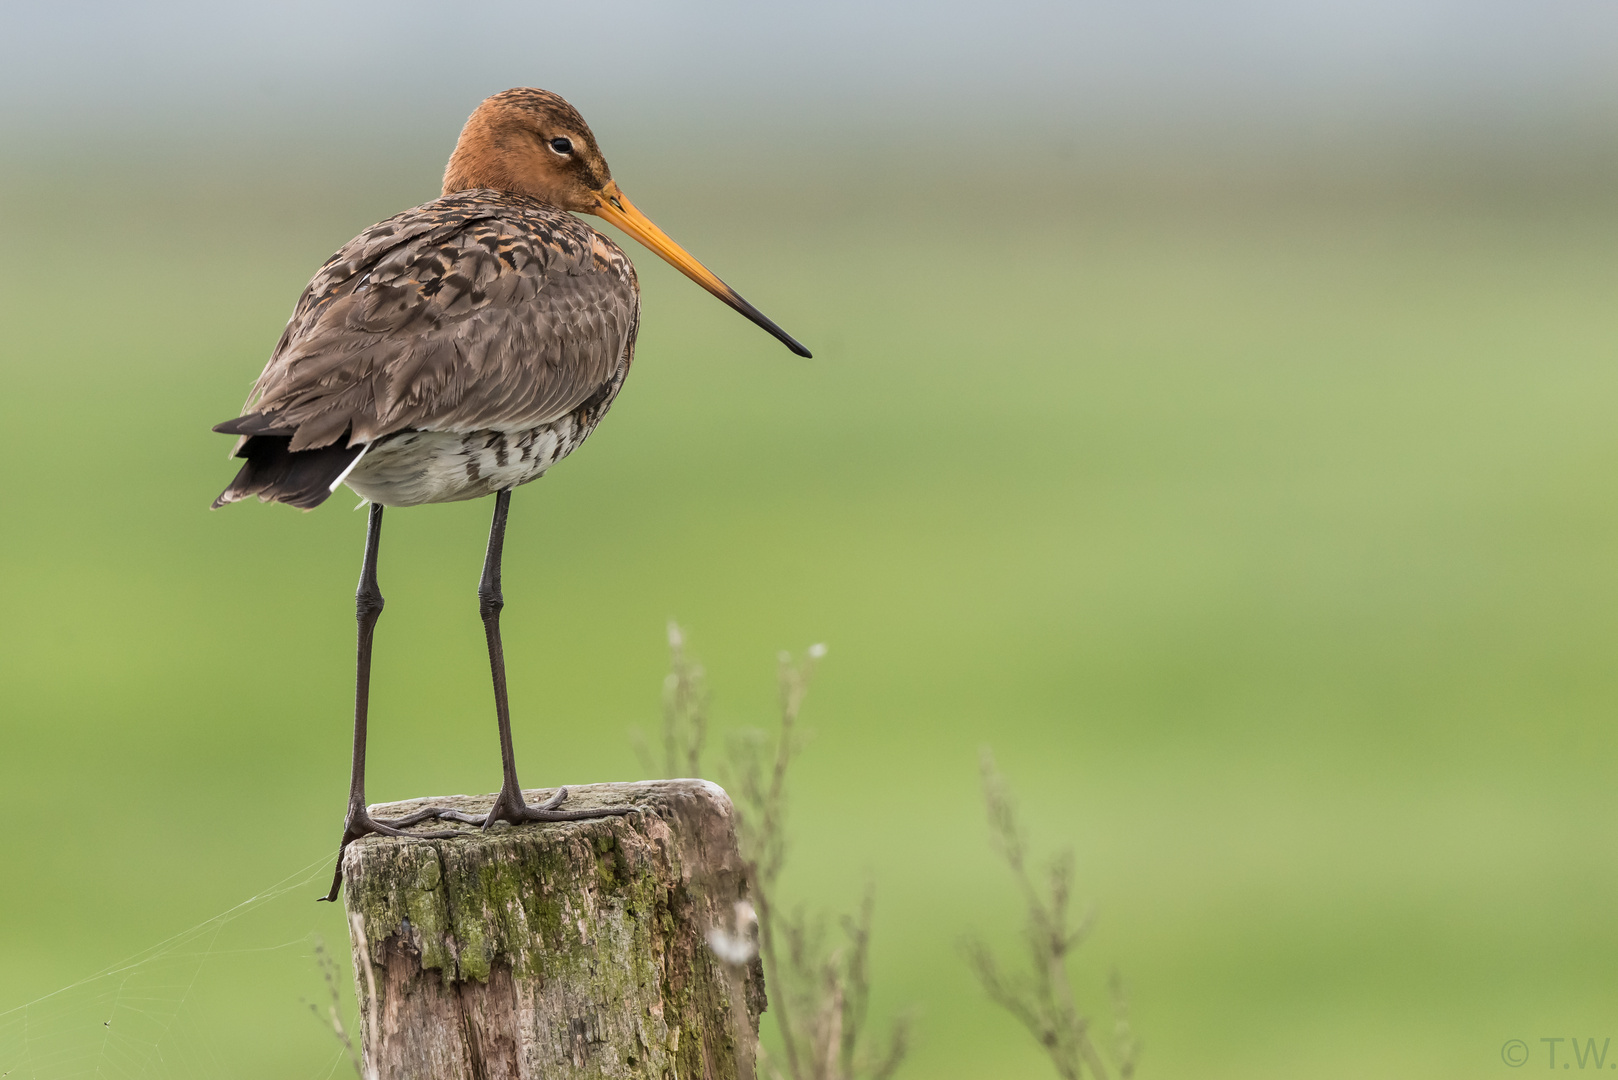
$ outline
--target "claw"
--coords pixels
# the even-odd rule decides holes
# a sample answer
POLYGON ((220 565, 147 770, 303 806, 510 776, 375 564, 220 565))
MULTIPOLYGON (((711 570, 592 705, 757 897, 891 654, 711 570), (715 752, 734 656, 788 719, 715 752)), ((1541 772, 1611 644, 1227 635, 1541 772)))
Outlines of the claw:
POLYGON ((504 787, 482 823, 485 829, 498 820, 514 824, 525 822, 548 822, 586 820, 610 816, 623 816, 636 811, 637 807, 620 807, 585 810, 557 810, 568 794, 568 788, 562 787, 551 797, 535 807, 524 803, 520 789, 504 787))
POLYGON ((373 819, 366 809, 361 807, 351 807, 347 818, 334 872, 333 883, 327 895, 317 899, 328 902, 335 902, 340 892, 342 877, 342 859, 348 845, 363 836, 373 834, 422 839, 449 839, 463 834, 449 830, 439 830, 419 832, 407 832, 402 828, 430 818, 438 818, 459 812, 440 808, 427 808, 396 819, 373 819))
POLYGON ((351 808, 345 827, 331 889, 321 900, 335 902, 340 892, 342 859, 348 845, 364 835, 373 834, 422 839, 450 839, 469 835, 463 831, 445 830, 406 832, 403 828, 428 820, 448 820, 487 828, 498 821, 507 823, 573 821, 625 815, 638 811, 639 807, 616 807, 585 810, 557 810, 567 797, 568 789, 564 786, 544 802, 534 806, 525 803, 519 790, 502 789, 488 813, 480 814, 444 807, 423 808, 399 818, 375 819, 362 807, 351 808))

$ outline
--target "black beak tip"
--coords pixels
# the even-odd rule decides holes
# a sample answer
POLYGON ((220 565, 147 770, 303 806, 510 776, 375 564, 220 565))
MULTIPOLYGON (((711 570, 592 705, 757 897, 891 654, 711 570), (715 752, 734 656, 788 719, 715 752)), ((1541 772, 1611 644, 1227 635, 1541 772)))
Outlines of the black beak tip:
POLYGON ((802 344, 771 321, 759 314, 755 317, 755 321, 789 349, 795 355, 805 358, 812 358, 811 352, 802 344))
POLYGON ((782 343, 794 354, 804 358, 812 358, 810 351, 746 300, 727 287, 728 295, 721 295, 722 299, 782 343))

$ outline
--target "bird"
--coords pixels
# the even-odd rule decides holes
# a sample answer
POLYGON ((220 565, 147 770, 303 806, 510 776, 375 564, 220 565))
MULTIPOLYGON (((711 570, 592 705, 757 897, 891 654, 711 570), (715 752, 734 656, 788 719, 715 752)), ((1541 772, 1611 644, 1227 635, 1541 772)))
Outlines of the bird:
POLYGON ((632 812, 628 808, 567 810, 565 786, 539 806, 525 804, 515 765, 500 625, 502 556, 511 493, 577 450, 608 412, 630 371, 641 311, 634 265, 619 245, 576 215, 593 215, 617 227, 804 358, 811 353, 673 241, 623 195, 584 117, 558 93, 520 86, 483 99, 463 126, 444 173, 441 197, 371 226, 337 251, 313 275, 238 416, 212 428, 238 437, 230 455, 244 462, 213 508, 251 497, 311 510, 345 484, 369 504, 357 604, 356 686, 349 796, 329 902, 340 893, 343 850, 365 834, 447 839, 458 832, 405 829, 436 818, 480 825, 581 819, 632 812), (433 806, 393 819, 371 817, 364 797, 371 657, 375 628, 384 605, 376 571, 384 509, 489 497, 495 502, 477 595, 490 663, 502 767, 502 785, 486 815, 433 806))

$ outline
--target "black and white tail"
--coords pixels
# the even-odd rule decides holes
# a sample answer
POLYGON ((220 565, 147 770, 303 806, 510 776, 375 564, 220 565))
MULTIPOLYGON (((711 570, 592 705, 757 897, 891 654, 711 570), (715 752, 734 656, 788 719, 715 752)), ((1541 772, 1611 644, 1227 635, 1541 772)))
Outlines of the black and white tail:
POLYGON ((366 449, 364 445, 349 447, 341 437, 331 445, 298 451, 290 450, 292 430, 274 428, 264 415, 245 416, 217 425, 213 431, 248 436, 234 456, 247 460, 238 475, 212 503, 214 509, 256 494, 261 501, 273 501, 308 510, 324 502, 366 449))

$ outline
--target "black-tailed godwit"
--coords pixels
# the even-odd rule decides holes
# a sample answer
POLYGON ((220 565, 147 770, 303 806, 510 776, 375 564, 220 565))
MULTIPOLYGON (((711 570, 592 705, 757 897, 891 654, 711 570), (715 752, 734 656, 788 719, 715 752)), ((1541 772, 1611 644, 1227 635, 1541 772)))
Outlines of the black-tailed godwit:
MULTIPOLYGON (((628 811, 559 810, 566 788, 539 807, 525 804, 516 775, 499 622, 501 556, 511 490, 539 477, 583 442, 609 409, 631 367, 640 309, 636 274, 622 248, 573 214, 596 214, 630 235, 803 357, 809 352, 666 236, 620 192, 586 122, 568 102, 548 91, 520 87, 488 98, 469 117, 447 166, 442 197, 370 227, 330 258, 310 281, 240 416, 213 429, 240 437, 233 453, 246 462, 214 507, 252 496, 309 510, 345 483, 371 504, 357 602, 358 646, 351 786, 341 845, 369 833, 448 838, 456 833, 401 831, 435 817, 475 823, 572 820, 628 811), (429 808, 400 819, 378 820, 368 814, 364 792, 369 676, 374 629, 384 604, 376 573, 383 509, 492 496, 496 503, 478 595, 492 672, 503 773, 501 790, 487 816, 429 808)), ((335 900, 341 882, 340 859, 328 900, 335 900)))

